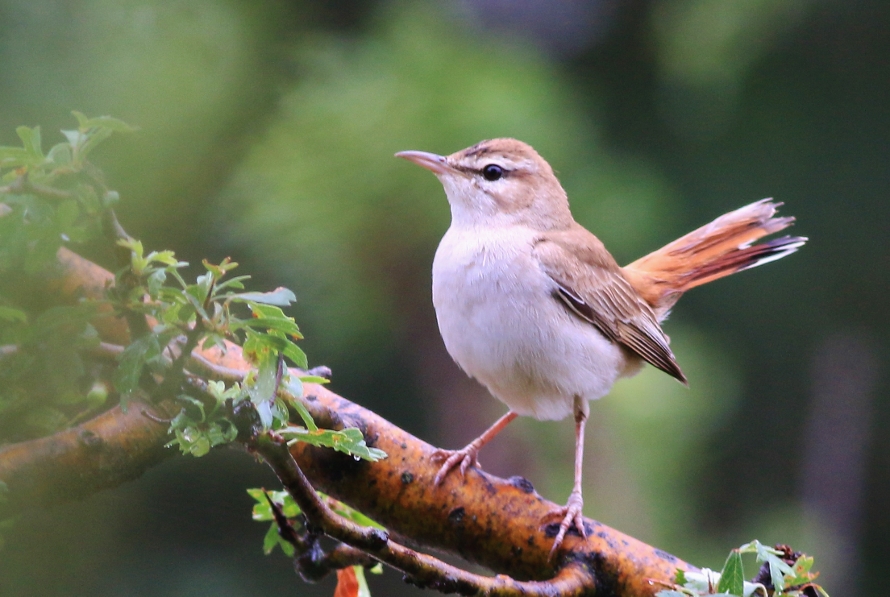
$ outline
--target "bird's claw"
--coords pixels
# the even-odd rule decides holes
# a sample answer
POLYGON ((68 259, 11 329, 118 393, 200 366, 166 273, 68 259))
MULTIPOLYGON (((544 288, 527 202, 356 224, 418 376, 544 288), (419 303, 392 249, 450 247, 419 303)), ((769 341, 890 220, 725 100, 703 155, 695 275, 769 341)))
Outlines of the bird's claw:
POLYGON ((550 552, 550 558, 552 559, 555 553, 561 545, 569 529, 573 526, 577 529, 581 537, 586 537, 586 533, 583 520, 583 499, 580 492, 573 491, 570 496, 566 505, 558 509, 557 513, 563 517, 557 534, 550 552))
POLYGON ((451 470, 455 468, 459 463, 459 469, 461 476, 465 475, 467 469, 471 466, 478 467, 479 465, 477 458, 478 450, 471 445, 459 450, 453 450, 438 449, 431 458, 435 461, 440 460, 444 460, 434 480, 434 485, 440 485, 451 470))

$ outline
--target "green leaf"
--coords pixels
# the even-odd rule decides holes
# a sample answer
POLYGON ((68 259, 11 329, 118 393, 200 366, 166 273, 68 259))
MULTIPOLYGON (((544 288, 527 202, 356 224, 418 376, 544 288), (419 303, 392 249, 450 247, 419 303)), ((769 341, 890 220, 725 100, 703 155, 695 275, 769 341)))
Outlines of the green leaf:
POLYGON ((376 448, 372 448, 367 446, 360 430, 356 428, 349 428, 339 431, 318 429, 313 431, 299 427, 290 426, 278 431, 281 435, 291 441, 303 441, 312 445, 332 448, 337 451, 351 455, 356 459, 363 459, 374 462, 388 456, 385 452, 376 448))
POLYGON ((728 557, 721 573, 721 577, 717 587, 717 593, 727 593, 742 597, 744 589, 744 576, 743 565, 741 555, 738 550, 733 550, 728 557))
POLYGON ((290 543, 285 540, 279 536, 279 545, 284 553, 288 557, 293 558, 295 554, 295 547, 290 543))
POLYGON ((53 146, 47 155, 47 159, 58 167, 67 166, 72 162, 72 156, 70 146, 68 143, 60 143, 53 146))
POLYGON ((794 572, 793 568, 781 558, 782 552, 764 545, 758 541, 755 540, 739 548, 741 552, 755 552, 758 563, 767 563, 770 571, 771 583, 778 593, 783 591, 785 586, 785 575, 793 576, 794 572))
POLYGON ((255 377, 252 383, 248 385, 247 390, 252 402, 259 404, 263 402, 272 400, 276 382, 278 360, 272 353, 266 352, 260 354, 255 377))
POLYGON ((38 164, 43 161, 43 153, 41 147, 41 135, 39 126, 32 128, 25 126, 18 126, 16 132, 22 141, 25 150, 32 159, 32 163, 38 164))
POLYGON ((279 331, 285 334, 301 338, 298 326, 292 318, 278 318, 258 317, 242 321, 238 327, 249 326, 247 327, 279 331))
POLYGON ((293 342, 284 338, 280 338, 272 335, 266 335, 265 337, 269 343, 274 347, 276 351, 282 353, 297 367, 305 370, 308 366, 308 361, 304 352, 293 342))
POLYGON ((322 385, 330 383, 329 379, 323 377, 310 375, 302 376, 298 378, 301 382, 306 383, 310 383, 322 385))
POLYGON ((243 281, 250 279, 251 276, 247 275, 237 276, 221 282, 216 286, 216 291, 220 292, 225 289, 233 288, 238 289, 243 289, 244 287, 243 281))
POLYGON ((279 287, 273 291, 262 293, 252 292, 235 294, 231 295, 230 299, 236 299, 245 302, 252 302, 271 305, 284 306, 288 306, 297 300, 294 293, 288 289, 283 287, 279 287))
POLYGON ((364 574, 364 568, 361 566, 353 566, 353 567, 358 585, 358 597, 372 597, 364 574))
POLYGON ((318 428, 310 414, 303 403, 299 400, 295 400, 292 404, 295 409, 301 418, 304 424, 309 431, 317 431, 318 428))
POLYGON ((288 375, 286 379, 287 389, 293 398, 290 404, 297 412, 301 418, 304 424, 309 431, 316 431, 318 428, 307 408, 300 399, 303 395, 303 387, 301 379, 288 375))
POLYGON ((275 546, 279 544, 279 537, 277 525, 273 522, 265 534, 263 542, 263 551, 265 555, 269 555, 273 551, 275 546))
POLYGON ((85 400, 89 408, 96 408, 104 404, 108 397, 108 388, 103 382, 95 381, 86 395, 85 400))
POLYGON ((195 441, 190 444, 189 453, 196 457, 200 457, 209 453, 211 447, 211 443, 206 435, 200 434, 195 441))
POLYGON ((81 137, 83 142, 78 146, 75 147, 78 157, 83 161, 94 148, 113 134, 113 130, 106 128, 96 128, 90 130, 87 134, 81 137))
POLYGON ((260 488, 253 488, 245 490, 257 503, 253 506, 252 519, 258 521, 262 521, 275 520, 270 506, 266 497, 266 493, 272 501, 281 508, 285 517, 291 519, 297 517, 302 511, 287 491, 266 491, 260 488))
POLYGON ((83 129, 98 128, 105 128, 115 132, 124 133, 131 133, 140 130, 139 127, 130 125, 119 119, 108 116, 104 116, 89 118, 79 111, 73 111, 72 114, 77 118, 78 122, 79 128, 83 129))
POLYGON ((686 584, 687 580, 686 581, 686 576, 684 570, 680 569, 676 569, 675 583, 682 586, 686 584))
POLYGON ((252 302, 248 302, 248 306, 255 317, 264 317, 280 319, 290 319, 279 306, 269 305, 252 302))
POLYGON ((329 497, 322 493, 318 492, 327 502, 329 506, 333 511, 350 520, 360 525, 377 528, 383 530, 387 530, 383 526, 367 516, 344 503, 329 497))
POLYGON ((0 167, 9 168, 14 168, 31 163, 32 156, 24 148, 4 146, 0 148, 0 167))
POLYGON ((13 308, 0 305, 0 320, 3 320, 13 322, 27 323, 27 314, 23 311, 13 308))
POLYGON ((119 359, 119 365, 114 377, 114 385, 121 394, 128 394, 134 391, 138 386, 139 380, 146 362, 160 355, 161 349, 157 336, 150 334, 137 339, 125 348, 119 359))

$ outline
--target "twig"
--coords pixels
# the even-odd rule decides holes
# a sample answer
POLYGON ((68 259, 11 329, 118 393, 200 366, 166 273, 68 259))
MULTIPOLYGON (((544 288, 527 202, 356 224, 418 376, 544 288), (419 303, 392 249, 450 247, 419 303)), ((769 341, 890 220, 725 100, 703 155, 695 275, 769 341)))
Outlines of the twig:
POLYGON ((391 540, 388 533, 372 527, 363 527, 335 513, 320 499, 290 453, 284 440, 272 433, 262 433, 249 446, 264 458, 300 507, 310 523, 317 526, 331 537, 367 553, 374 558, 405 573, 408 580, 419 587, 435 589, 446 593, 457 592, 465 595, 567 597, 586 594, 596 584, 591 571, 579 562, 569 563, 550 581, 520 581, 501 575, 492 578, 467 572, 428 555, 414 551, 391 540))
POLYGON ((234 383, 243 381, 246 371, 224 366, 206 356, 201 350, 192 352, 191 358, 187 366, 190 371, 213 380, 222 381, 229 383, 234 383))
POLYGON ((62 200, 74 197, 73 193, 55 188, 30 182, 28 178, 27 174, 17 177, 13 182, 0 188, 0 194, 29 194, 39 195, 51 199, 62 200))
POLYGON ((316 582, 326 576, 330 571, 356 565, 365 566, 373 566, 378 562, 363 551, 338 542, 334 547, 326 551, 321 548, 317 534, 306 530, 302 534, 297 531, 286 517, 280 507, 264 492, 266 499, 269 504, 278 528, 279 536, 295 548, 297 555, 295 559, 297 569, 303 579, 312 582, 316 582))

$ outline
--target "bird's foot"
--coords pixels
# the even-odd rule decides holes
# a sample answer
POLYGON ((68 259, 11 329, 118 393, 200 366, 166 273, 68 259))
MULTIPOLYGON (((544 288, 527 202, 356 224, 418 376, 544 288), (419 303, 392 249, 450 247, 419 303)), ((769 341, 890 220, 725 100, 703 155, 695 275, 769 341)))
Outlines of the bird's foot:
POLYGON ((433 461, 444 461, 437 474, 434 480, 434 485, 440 485, 451 470, 459 465, 460 476, 464 476, 468 467, 472 466, 479 467, 477 456, 479 448, 471 444, 459 450, 453 450, 437 449, 432 457, 433 461))
POLYGON ((567 502, 566 506, 560 508, 555 512, 562 517, 562 521, 550 552, 551 559, 562 543, 569 529, 574 526, 577 530, 581 537, 586 537, 582 513, 583 507, 583 499, 580 491, 572 491, 567 502))

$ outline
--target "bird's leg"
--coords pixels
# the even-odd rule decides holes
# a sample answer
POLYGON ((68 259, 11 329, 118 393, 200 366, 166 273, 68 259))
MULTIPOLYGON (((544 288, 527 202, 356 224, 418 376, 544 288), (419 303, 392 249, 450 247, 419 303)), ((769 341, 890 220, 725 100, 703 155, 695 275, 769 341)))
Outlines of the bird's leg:
POLYGON ((490 441, 512 421, 518 416, 516 412, 510 411, 499 419, 476 439, 462 449, 453 451, 451 450, 437 449, 433 456, 434 460, 445 460, 434 479, 434 485, 439 485, 453 468, 460 464, 460 472, 463 477, 469 466, 479 466, 477 456, 480 449, 490 441))
POLYGON ((551 558, 561 544, 569 528, 574 526, 582 537, 586 537, 583 521, 582 473, 583 469, 584 431, 589 412, 589 406, 587 401, 576 395, 575 400, 575 421, 576 425, 575 452, 574 485, 566 505, 558 512, 564 516, 550 552, 551 558))

